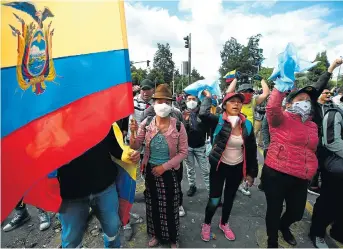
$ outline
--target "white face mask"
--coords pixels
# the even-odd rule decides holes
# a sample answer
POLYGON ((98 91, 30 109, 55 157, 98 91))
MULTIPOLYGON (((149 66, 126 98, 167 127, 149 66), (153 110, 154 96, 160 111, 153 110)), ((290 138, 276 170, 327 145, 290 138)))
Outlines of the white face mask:
POLYGON ((239 122, 240 120, 239 116, 228 116, 228 120, 231 124, 233 129, 234 128, 235 128, 239 122))
POLYGON ((304 122, 308 119, 311 114, 311 101, 307 100, 302 101, 294 102, 291 107, 291 108, 288 109, 289 112, 295 113, 301 116, 303 122, 304 122))
POLYGON ((170 114, 172 107, 169 105, 165 103, 161 104, 154 104, 154 108, 156 115, 163 118, 168 116, 170 114))
POLYGON ((195 109, 197 107, 198 103, 196 101, 192 100, 190 102, 189 100, 186 104, 187 108, 190 109, 195 109))

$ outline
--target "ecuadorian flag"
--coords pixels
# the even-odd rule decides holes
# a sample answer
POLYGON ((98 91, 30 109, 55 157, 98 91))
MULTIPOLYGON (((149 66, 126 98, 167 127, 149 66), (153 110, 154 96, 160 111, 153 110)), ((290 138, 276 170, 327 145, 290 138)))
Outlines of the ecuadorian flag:
POLYGON ((130 213, 134 200, 136 188, 136 177, 138 164, 133 164, 130 160, 130 155, 133 151, 129 146, 124 144, 123 134, 119 127, 117 123, 114 123, 112 127, 113 127, 114 134, 123 152, 121 160, 115 159, 117 158, 111 157, 117 166, 118 170, 118 175, 116 180, 116 184, 118 193, 119 201, 119 214, 123 225, 128 224, 130 217, 130 213))
POLYGON ((236 70, 234 70, 229 72, 222 78, 225 78, 227 83, 232 82, 234 79, 236 74, 236 70))
POLYGON ((1 11, 1 131, 2 155, 1 194, 1 220, 4 220, 18 202, 36 181, 42 179, 55 169, 67 163, 98 143, 107 135, 109 127, 117 120, 129 115, 133 111, 132 90, 123 1, 118 0, 101 2, 87 1, 81 3, 54 0, 45 2, 41 1, 27 2, 12 1, 2 2, 1 11))

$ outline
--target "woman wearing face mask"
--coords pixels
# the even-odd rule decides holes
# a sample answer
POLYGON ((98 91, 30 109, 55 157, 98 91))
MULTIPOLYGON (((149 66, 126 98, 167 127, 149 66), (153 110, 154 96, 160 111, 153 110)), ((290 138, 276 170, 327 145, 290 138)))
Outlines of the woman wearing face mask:
POLYGON ((183 124, 170 116, 172 100, 172 95, 167 85, 163 84, 157 87, 154 97, 154 109, 156 113, 156 117, 144 119, 139 128, 135 121, 131 121, 130 128, 133 134, 130 138, 130 147, 139 149, 145 140, 145 149, 144 156, 142 161, 141 170, 145 172, 145 184, 146 190, 145 194, 147 227, 147 231, 151 238, 148 245, 151 247, 156 246, 159 242, 166 243, 170 243, 172 248, 177 247, 179 232, 179 183, 177 179, 176 170, 180 168, 180 164, 187 156, 187 134, 183 124), (137 133, 136 137, 133 135, 137 133))
POLYGON ((282 93, 275 88, 272 92, 266 108, 267 116, 271 139, 262 174, 262 180, 267 202, 266 224, 268 239, 268 247, 273 248, 278 247, 278 230, 280 230, 285 241, 294 246, 298 243, 290 231, 290 225, 297 221, 301 220, 304 212, 306 202, 308 181, 313 177, 317 170, 318 164, 317 158, 315 154, 318 142, 317 125, 311 121, 312 103, 316 103, 317 90, 310 86, 304 88, 290 93, 286 99, 286 111, 282 110, 281 106, 285 93, 282 93), (286 211, 280 219, 283 208, 284 199, 286 203, 286 211))
POLYGON ((244 100, 244 96, 239 93, 231 93, 227 94, 223 101, 223 107, 224 113, 219 116, 214 115, 210 113, 211 103, 211 95, 208 91, 204 91, 205 98, 200 108, 200 118, 203 122, 207 123, 214 132, 213 137, 213 147, 209 157, 210 167, 210 191, 209 198, 205 213, 205 220, 202 226, 201 235, 202 240, 209 241, 211 237, 211 222, 221 198, 224 185, 225 183, 224 198, 224 202, 222 208, 222 216, 220 220, 219 226, 228 240, 235 240, 235 236, 228 222, 236 192, 243 178, 245 178, 251 187, 258 171, 257 154, 257 148, 252 123, 241 114, 241 110, 244 100))
POLYGON ((188 137, 188 158, 184 161, 187 169, 187 173, 189 185, 189 189, 187 193, 188 196, 194 196, 195 192, 197 191, 196 184, 195 159, 196 159, 200 168, 206 188, 209 192, 209 165, 208 160, 206 156, 206 148, 205 144, 206 140, 206 135, 208 127, 199 117, 199 109, 197 96, 189 95, 186 98, 186 102, 187 110, 185 110, 183 115, 185 122, 184 122, 188 137))

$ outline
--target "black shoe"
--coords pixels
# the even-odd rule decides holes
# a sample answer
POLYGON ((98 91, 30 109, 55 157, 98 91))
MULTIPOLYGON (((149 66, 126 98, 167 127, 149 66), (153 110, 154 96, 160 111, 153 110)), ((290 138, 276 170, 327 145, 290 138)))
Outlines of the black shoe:
POLYGON ((281 232, 283 236, 283 239, 289 244, 293 246, 296 246, 297 244, 297 242, 295 238, 291 232, 289 228, 285 228, 287 229, 280 229, 281 232))
POLYGON ((190 197, 194 196, 195 192, 196 194, 197 189, 195 185, 191 185, 193 186, 190 186, 189 190, 187 191, 187 195, 190 197))
POLYGON ((258 186, 258 188, 260 191, 264 191, 263 184, 261 182, 258 186))
POLYGON ((14 216, 10 222, 6 225, 4 226, 3 230, 4 232, 8 232, 22 225, 28 221, 29 221, 31 217, 28 212, 26 208, 25 209, 25 210, 18 212, 16 212, 14 216))

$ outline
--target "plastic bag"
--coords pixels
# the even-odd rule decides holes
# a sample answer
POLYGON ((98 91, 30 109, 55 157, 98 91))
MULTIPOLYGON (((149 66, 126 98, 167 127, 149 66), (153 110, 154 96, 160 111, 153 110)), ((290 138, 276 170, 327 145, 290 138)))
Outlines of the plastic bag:
POLYGON ((192 94, 190 95, 196 96, 201 100, 205 97, 201 94, 204 90, 208 90, 212 95, 216 95, 219 97, 221 96, 221 92, 219 84, 220 84, 219 80, 212 81, 206 80, 199 80, 186 87, 184 90, 187 94, 192 94))
POLYGON ((296 72, 303 72, 317 65, 318 62, 312 62, 299 58, 296 47, 291 43, 289 43, 286 48, 284 52, 280 53, 278 56, 278 65, 274 69, 272 75, 267 79, 273 80, 275 84, 275 88, 282 92, 289 91, 294 87, 295 75, 296 72))

